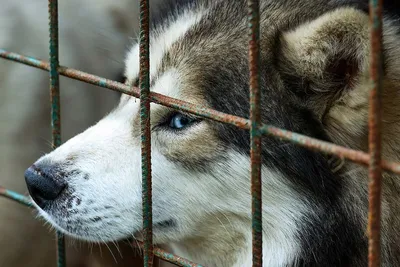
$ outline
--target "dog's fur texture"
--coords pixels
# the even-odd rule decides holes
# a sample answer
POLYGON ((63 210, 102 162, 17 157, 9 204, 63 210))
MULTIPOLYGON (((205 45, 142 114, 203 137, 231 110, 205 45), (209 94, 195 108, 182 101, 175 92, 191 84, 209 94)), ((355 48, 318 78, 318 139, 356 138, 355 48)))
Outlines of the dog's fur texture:
MULTIPOLYGON (((367 126, 370 46, 367 1, 347 0, 263 0, 261 4, 261 54, 262 122, 356 149, 367 150, 367 126)), ((208 266, 251 266, 251 240, 249 132, 238 128, 180 113, 151 103, 153 201, 154 242, 168 244, 180 255, 208 266)), ((264 137, 262 143, 263 213, 263 266, 367 266, 367 170, 357 165, 302 148, 290 143, 283 143, 271 137, 264 137)), ((141 169, 139 101, 122 95, 119 106, 97 124, 37 161, 34 166, 47 178, 66 184, 66 188, 56 200, 39 209, 43 217, 58 229, 69 235, 88 240, 100 241, 117 240, 132 236, 139 237, 142 226, 141 169)), ((150 70, 152 91, 243 117, 249 117, 249 86, 247 5, 245 0, 212 0, 208 1, 186 1, 151 24, 150 70)), ((383 157, 392 160, 400 160, 400 110, 399 106, 400 44, 397 2, 385 1, 392 6, 385 11, 384 30, 383 157)), ((399 178, 385 172, 383 184, 382 220, 383 266, 400 266, 399 178)), ((139 66, 139 49, 136 43, 127 56, 125 73, 128 85, 137 85, 139 66)))

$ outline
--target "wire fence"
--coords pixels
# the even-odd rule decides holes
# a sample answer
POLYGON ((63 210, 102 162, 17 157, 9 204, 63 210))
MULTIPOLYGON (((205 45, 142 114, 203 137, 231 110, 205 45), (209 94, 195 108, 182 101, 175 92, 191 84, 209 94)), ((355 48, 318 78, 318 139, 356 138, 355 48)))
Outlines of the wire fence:
MULTIPOLYGON (((250 119, 227 114, 202 106, 196 105, 177 99, 151 92, 149 86, 149 0, 140 0, 140 67, 139 82, 140 88, 133 87, 77 70, 59 65, 58 54, 58 11, 57 0, 49 0, 50 63, 34 58, 25 56, 0 49, 0 57, 44 70, 50 73, 51 110, 53 145, 54 149, 61 145, 60 96, 59 75, 61 75, 129 95, 140 99, 142 171, 143 222, 144 234, 144 242, 138 244, 144 249, 144 266, 149 267, 153 266, 153 254, 159 258, 179 266, 203 266, 153 246, 152 233, 152 192, 150 130, 150 102, 152 102, 200 116, 204 118, 232 125, 250 131, 251 157, 252 232, 253 267, 262 267, 262 222, 261 209, 262 205, 261 188, 261 136, 271 136, 313 150, 336 156, 369 167, 369 205, 368 228, 369 252, 369 267, 375 267, 380 266, 380 254, 381 188, 383 170, 394 173, 400 174, 400 163, 381 160, 381 99, 383 68, 382 57, 382 0, 370 0, 370 31, 371 42, 370 75, 371 79, 369 121, 369 154, 360 151, 347 148, 262 123, 260 117, 259 40, 260 36, 259 23, 259 0, 248 0, 249 42, 250 100, 250 119)), ((0 187, 0 195, 14 200, 27 206, 32 207, 30 200, 21 194, 0 187)), ((57 233, 57 255, 59 267, 65 267, 65 255, 64 238, 61 233, 57 233)))

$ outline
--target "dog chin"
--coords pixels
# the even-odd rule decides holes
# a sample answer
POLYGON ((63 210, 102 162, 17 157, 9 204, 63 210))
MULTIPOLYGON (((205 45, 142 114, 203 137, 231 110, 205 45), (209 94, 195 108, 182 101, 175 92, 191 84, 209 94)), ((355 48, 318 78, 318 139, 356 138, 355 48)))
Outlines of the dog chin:
MULTIPOLYGON (((98 231, 90 232, 92 231, 82 231, 76 232, 67 230, 61 225, 64 224, 53 217, 53 216, 39 207, 33 202, 39 213, 38 216, 43 218, 51 227, 67 236, 83 241, 92 242, 109 242, 133 238, 140 241, 144 241, 144 234, 145 232, 143 228, 136 230, 132 229, 131 235, 127 234, 126 236, 110 236, 106 234, 99 233, 98 231)), ((168 239, 166 235, 176 230, 177 226, 176 222, 171 219, 153 223, 153 227, 154 241, 158 243, 164 242, 168 239)))
POLYGON ((65 229, 67 227, 60 226, 64 223, 56 222, 58 221, 52 217, 54 216, 52 216, 38 207, 38 211, 39 211, 38 217, 40 217, 45 221, 48 226, 49 224, 51 228, 67 236, 81 241, 94 242, 96 243, 101 242, 106 242, 117 241, 112 238, 109 238, 104 235, 103 237, 101 233, 97 232, 93 234, 89 231, 81 231, 79 232, 69 231, 65 229))

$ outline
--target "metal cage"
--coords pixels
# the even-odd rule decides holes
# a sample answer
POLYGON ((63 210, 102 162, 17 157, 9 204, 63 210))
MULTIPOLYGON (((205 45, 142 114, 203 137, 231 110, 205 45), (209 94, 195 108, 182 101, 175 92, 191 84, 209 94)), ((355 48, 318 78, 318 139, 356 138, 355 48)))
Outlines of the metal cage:
MULTIPOLYGON (((369 266, 380 266, 380 225, 381 203, 381 183, 383 170, 400 174, 400 163, 386 161, 381 159, 381 98, 383 69, 382 50, 382 14, 383 0, 370 0, 370 31, 371 41, 370 76, 371 80, 369 120, 369 154, 340 146, 262 123, 260 119, 259 60, 259 0, 248 0, 250 95, 250 119, 235 116, 155 93, 150 92, 149 87, 149 0, 140 0, 140 75, 139 79, 140 89, 135 87, 131 88, 124 84, 59 65, 58 54, 58 5, 57 0, 48 0, 50 43, 50 62, 42 61, 31 57, 27 57, 0 49, 0 57, 44 70, 50 72, 51 111, 53 148, 57 148, 61 143, 60 129, 61 125, 60 116, 59 75, 61 75, 129 95, 140 99, 142 167, 143 227, 145 232, 144 241, 141 245, 144 250, 144 266, 148 267, 153 266, 153 255, 164 260, 180 266, 202 266, 153 246, 152 237, 152 195, 150 129, 150 102, 157 103, 168 107, 197 115, 204 118, 232 125, 250 131, 251 155, 252 232, 253 260, 253 267, 262 267, 262 258, 261 173, 260 169, 261 140, 262 136, 266 135, 294 143, 305 148, 318 151, 352 161, 362 165, 369 166, 369 205, 368 228, 369 250, 369 266)), ((7 197, 28 206, 32 206, 29 199, 22 195, 0 187, 0 195, 7 197)), ((64 238, 61 233, 57 233, 58 267, 65 267, 65 259, 64 238)))

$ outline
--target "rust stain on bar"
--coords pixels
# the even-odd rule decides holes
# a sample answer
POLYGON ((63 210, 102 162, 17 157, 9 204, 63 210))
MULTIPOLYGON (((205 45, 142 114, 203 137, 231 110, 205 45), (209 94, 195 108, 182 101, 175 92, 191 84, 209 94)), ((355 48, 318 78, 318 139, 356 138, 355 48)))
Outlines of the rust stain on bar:
POLYGON ((154 255, 161 259, 171 263, 178 266, 187 267, 205 267, 204 265, 198 264, 190 261, 186 259, 171 253, 169 253, 163 250, 158 248, 154 248, 154 255))
MULTIPOLYGON (((196 263, 195 263, 189 260, 174 254, 168 252, 160 248, 154 247, 153 250, 154 255, 162 260, 166 261, 173 264, 177 266, 188 267, 204 267, 206 266, 196 263)), ((140 241, 136 241, 132 243, 133 246, 143 248, 144 244, 144 243, 140 241)))
POLYGON ((382 14, 383 0, 369 0, 370 14, 370 26, 371 30, 370 34, 371 44, 370 67, 370 77, 372 85, 369 102, 369 188, 369 203, 368 226, 369 250, 369 267, 380 267, 381 251, 381 237, 380 233, 381 219, 381 202, 382 180, 381 157, 381 98, 383 70, 382 47, 382 14))
POLYGON ((38 59, 31 57, 26 56, 11 52, 5 51, 7 50, 0 49, 0 57, 4 58, 5 59, 20 63, 37 68, 48 71, 50 70, 50 66, 48 62, 38 59))
MULTIPOLYGON (((369 156, 366 152, 351 149, 297 133, 278 128, 267 124, 261 124, 259 130, 261 134, 266 135, 300 145, 306 148, 341 157, 362 165, 369 166, 369 156)), ((150 98, 152 102, 196 115, 201 117, 220 122, 229 124, 244 129, 250 129, 250 121, 244 118, 217 111, 204 106, 197 105, 184 101, 159 94, 150 92, 150 98)), ((129 95, 134 97, 139 98, 140 94, 139 88, 135 87, 130 87, 124 84, 63 66, 59 66, 59 74, 70 78, 129 95)), ((30 57, 26 57, 0 49, 0 57, 44 70, 49 71, 49 63, 30 57)), ((400 163, 382 160, 382 169, 400 175, 400 163)))
POLYGON ((249 63, 250 85, 250 119, 251 123, 250 130, 250 139, 251 175, 252 222, 252 267, 262 267, 262 192, 261 169, 261 135, 259 131, 259 128, 261 124, 260 105, 260 100, 261 96, 259 70, 260 63, 259 40, 260 31, 259 26, 259 0, 248 0, 249 40, 249 63))
POLYGON ((144 267, 153 267, 153 243, 152 220, 152 184, 151 161, 151 139, 150 116, 150 97, 149 52, 149 0, 140 0, 140 40, 139 44, 140 54, 140 69, 139 73, 140 95, 140 108, 141 130, 141 142, 142 194, 143 218, 144 242, 144 267))

